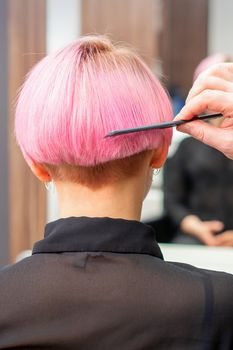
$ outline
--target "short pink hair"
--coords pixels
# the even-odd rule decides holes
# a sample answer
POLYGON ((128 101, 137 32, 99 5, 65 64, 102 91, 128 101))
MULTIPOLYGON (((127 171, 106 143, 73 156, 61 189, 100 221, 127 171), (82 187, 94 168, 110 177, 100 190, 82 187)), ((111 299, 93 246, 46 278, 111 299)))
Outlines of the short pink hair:
POLYGON ((111 138, 103 138, 107 133, 113 130, 139 126, 166 121, 172 119, 172 111, 169 99, 163 87, 147 67, 136 54, 126 49, 113 45, 108 38, 97 36, 88 36, 83 38, 59 51, 46 57, 37 64, 29 74, 20 92, 16 110, 15 126, 16 138, 26 160, 29 164, 35 162, 54 165, 67 164, 85 166, 93 166, 110 161, 127 157, 145 150, 155 149, 164 143, 170 144, 172 133, 170 129, 145 132, 111 138))

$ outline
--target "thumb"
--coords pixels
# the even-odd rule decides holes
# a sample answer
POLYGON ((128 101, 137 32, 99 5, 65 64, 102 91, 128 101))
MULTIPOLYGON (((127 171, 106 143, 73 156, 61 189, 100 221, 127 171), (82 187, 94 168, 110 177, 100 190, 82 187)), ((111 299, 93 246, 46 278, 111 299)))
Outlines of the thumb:
POLYGON ((218 148, 221 137, 222 139, 223 130, 201 121, 193 121, 193 122, 181 125, 182 126, 177 127, 177 130, 188 134, 192 136, 198 140, 209 145, 213 147, 218 148))
POLYGON ((206 222, 207 227, 208 226, 211 231, 216 233, 221 231, 222 229, 223 231, 224 225, 221 221, 214 220, 212 221, 206 222))

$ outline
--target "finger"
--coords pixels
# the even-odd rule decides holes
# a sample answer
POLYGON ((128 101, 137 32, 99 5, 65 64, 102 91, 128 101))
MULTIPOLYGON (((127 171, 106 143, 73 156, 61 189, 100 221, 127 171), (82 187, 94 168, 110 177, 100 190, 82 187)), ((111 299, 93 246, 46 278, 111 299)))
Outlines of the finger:
POLYGON ((229 62, 227 63, 222 63, 216 64, 205 70, 201 73, 195 81, 191 90, 187 98, 188 99, 189 99, 189 95, 192 95, 192 90, 197 88, 196 87, 199 85, 203 85, 203 82, 208 80, 208 79, 212 77, 215 78, 219 78, 224 81, 227 82, 233 83, 233 63, 229 62))
POLYGON ((203 75, 200 79, 197 79, 189 93, 186 102, 190 101, 193 97, 201 93, 202 91, 207 90, 218 90, 226 92, 233 92, 233 82, 229 82, 221 78, 213 76, 207 76, 203 75))
POLYGON ((221 113, 226 117, 230 117, 233 116, 233 93, 229 93, 215 90, 205 90, 198 95, 194 97, 184 106, 180 112, 175 118, 175 120, 184 119, 186 120, 191 118, 202 113, 206 110, 212 110, 221 113))
POLYGON ((199 121, 193 121, 195 122, 184 124, 176 129, 180 131, 188 134, 192 136, 198 140, 218 150, 224 154, 227 158, 233 159, 233 151, 232 146, 233 134, 233 130, 229 129, 230 130, 225 130, 221 128, 218 128, 206 123, 199 121))
POLYGON ((231 235, 232 238, 233 236, 233 230, 227 230, 225 231, 221 234, 226 234, 231 235))
POLYGON ((210 231, 216 232, 214 233, 222 231, 224 227, 224 224, 220 221, 215 220, 207 222, 206 221, 207 226, 212 230, 210 231))
POLYGON ((217 134, 219 130, 215 127, 201 121, 196 121, 194 122, 185 124, 178 127, 177 130, 189 134, 198 140, 204 143, 206 143, 213 147, 218 146, 218 139, 217 134))
POLYGON ((233 82, 233 63, 231 62, 222 62, 224 63, 220 63, 213 65, 201 73, 196 80, 197 81, 203 77, 214 76, 214 77, 218 77, 227 81, 233 82))
POLYGON ((219 63, 212 66, 203 72, 204 73, 206 73, 206 75, 211 75, 222 78, 223 79, 229 81, 233 81, 233 63, 231 62, 221 62, 223 63, 219 63))
POLYGON ((224 233, 220 234, 217 236, 216 235, 216 239, 219 245, 224 245, 226 246, 233 245, 233 233, 229 231, 225 231, 224 233))
POLYGON ((211 233, 207 232, 206 233, 201 235, 199 238, 203 243, 209 246, 216 246, 217 242, 216 239, 211 233))
POLYGON ((233 118, 227 118, 223 119, 223 120, 221 124, 221 128, 226 128, 224 129, 233 128, 233 118))
POLYGON ((233 238, 233 234, 229 231, 225 231, 217 236, 219 237, 217 238, 224 240, 230 240, 228 239, 232 240, 233 238))
POLYGON ((228 246, 233 246, 233 239, 231 238, 218 237, 220 238, 217 240, 217 245, 219 246, 223 246, 228 247, 226 246, 230 247, 228 246))

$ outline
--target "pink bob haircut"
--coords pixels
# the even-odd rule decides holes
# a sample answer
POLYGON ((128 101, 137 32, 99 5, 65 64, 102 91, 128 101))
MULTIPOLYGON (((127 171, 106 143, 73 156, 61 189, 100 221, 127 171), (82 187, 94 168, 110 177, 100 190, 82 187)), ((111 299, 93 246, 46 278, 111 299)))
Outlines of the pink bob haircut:
POLYGON ((100 36, 87 36, 57 52, 46 57, 37 64, 28 75, 20 92, 16 109, 15 128, 17 141, 28 164, 38 163, 52 165, 59 165, 64 164, 91 167, 107 162, 128 157, 146 150, 153 150, 165 143, 170 144, 172 132, 168 129, 156 131, 144 132, 110 138, 103 138, 107 133, 113 130, 139 126, 166 121, 172 117, 172 111, 168 96, 160 83, 137 55, 129 50, 113 45, 108 38, 100 36))

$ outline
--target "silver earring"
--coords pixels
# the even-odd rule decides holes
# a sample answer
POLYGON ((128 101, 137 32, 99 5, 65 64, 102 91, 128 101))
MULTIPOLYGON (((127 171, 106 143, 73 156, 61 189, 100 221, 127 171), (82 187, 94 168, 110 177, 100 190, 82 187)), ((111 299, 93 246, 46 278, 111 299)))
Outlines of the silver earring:
POLYGON ((154 169, 153 172, 153 178, 157 176, 159 174, 161 169, 160 168, 158 169, 154 169))
POLYGON ((50 182, 44 182, 44 187, 45 185, 46 190, 52 193, 56 192, 55 191, 55 185, 52 179, 50 182))
POLYGON ((44 185, 47 191, 51 190, 50 189, 50 182, 44 182, 44 185))

